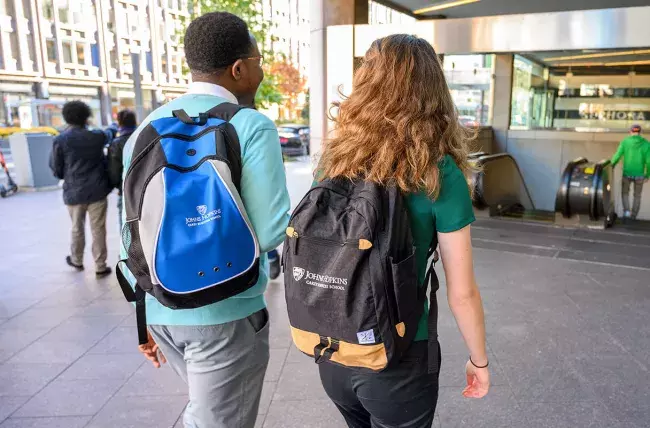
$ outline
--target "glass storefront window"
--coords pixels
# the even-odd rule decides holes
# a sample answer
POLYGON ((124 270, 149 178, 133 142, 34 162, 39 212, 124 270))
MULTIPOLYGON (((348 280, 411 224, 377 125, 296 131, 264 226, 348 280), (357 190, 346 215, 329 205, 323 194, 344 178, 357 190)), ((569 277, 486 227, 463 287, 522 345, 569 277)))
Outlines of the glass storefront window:
MULTIPOLYGON (((112 87, 110 88, 111 104, 111 112, 112 120, 116 120, 118 112, 123 109, 128 109, 136 112, 135 92, 131 89, 112 87)), ((154 95, 152 90, 143 89, 143 111, 144 115, 147 115, 153 111, 153 103, 154 95)), ((138 120, 142 120, 144 118, 138 118, 138 120)))
POLYGON ((628 50, 607 50, 609 51, 528 53, 514 56, 511 116, 510 129, 566 129, 582 131, 627 131, 634 123, 646 127, 650 126, 650 55, 628 50))
POLYGON ((540 65, 518 55, 515 55, 513 67, 513 79, 511 113, 511 122, 510 124, 512 129, 526 129, 550 126, 552 119, 552 106, 555 96, 553 89, 549 92, 548 87, 545 83, 549 73, 540 65))
POLYGON ((461 122, 467 126, 473 126, 490 125, 490 99, 491 95, 493 55, 445 55, 443 61, 444 71, 451 94, 458 110, 461 122))

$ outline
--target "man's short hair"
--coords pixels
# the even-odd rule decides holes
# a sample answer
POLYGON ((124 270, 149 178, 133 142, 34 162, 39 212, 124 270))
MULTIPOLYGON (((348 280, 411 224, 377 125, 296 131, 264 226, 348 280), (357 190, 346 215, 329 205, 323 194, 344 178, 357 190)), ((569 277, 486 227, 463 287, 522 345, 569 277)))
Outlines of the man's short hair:
POLYGON ((137 124, 136 116, 134 112, 128 109, 123 109, 117 113, 117 119, 118 125, 122 127, 135 128, 137 124))
POLYGON ((192 21, 186 31, 184 41, 184 49, 187 62, 191 72, 208 73, 213 73, 223 69, 232 64, 239 59, 249 56, 252 48, 252 44, 247 24, 238 16, 225 12, 213 12, 207 13, 192 21))
POLYGON ((641 133, 642 129, 640 125, 636 124, 632 126, 630 130, 633 133, 641 133))
POLYGON ((64 104, 62 111, 63 118, 68 125, 81 126, 85 126, 88 120, 92 114, 90 107, 82 101, 71 101, 64 104))

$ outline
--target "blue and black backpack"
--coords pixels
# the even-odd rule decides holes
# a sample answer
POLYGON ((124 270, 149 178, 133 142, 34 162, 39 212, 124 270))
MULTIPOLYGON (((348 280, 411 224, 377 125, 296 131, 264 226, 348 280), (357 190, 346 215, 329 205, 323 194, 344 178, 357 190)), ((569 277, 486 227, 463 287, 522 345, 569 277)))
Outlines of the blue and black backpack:
POLYGON ((123 195, 126 219, 122 232, 122 241, 128 257, 119 262, 116 271, 119 283, 128 301, 135 302, 139 340, 142 345, 147 341, 145 306, 146 292, 152 295, 164 306, 174 309, 196 308, 223 300, 247 290, 257 283, 259 271, 259 244, 240 197, 240 185, 242 169, 240 144, 235 129, 228 121, 243 107, 228 103, 222 103, 197 118, 190 117, 184 110, 173 111, 173 116, 151 121, 140 133, 135 141, 131 163, 124 178, 123 195), (133 289, 120 268, 123 262, 137 281, 133 289))

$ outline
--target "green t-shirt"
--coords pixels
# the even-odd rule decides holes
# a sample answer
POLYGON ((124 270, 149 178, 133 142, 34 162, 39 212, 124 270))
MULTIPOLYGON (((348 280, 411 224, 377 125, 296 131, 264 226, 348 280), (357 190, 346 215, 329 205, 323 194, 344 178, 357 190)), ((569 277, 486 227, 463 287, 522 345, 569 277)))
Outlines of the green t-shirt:
MULTIPOLYGON (((423 192, 406 195, 407 207, 410 215, 411 229, 416 249, 416 256, 418 283, 422 284, 426 274, 428 250, 435 232, 447 233, 460 230, 475 220, 468 184, 463 174, 451 157, 447 154, 439 165, 441 179, 439 195, 434 202, 423 192)), ((419 323, 415 339, 417 341, 428 340, 427 318, 429 313, 427 300, 425 304, 425 309, 419 323)), ((314 181, 313 186, 318 182, 314 181)))
MULTIPOLYGON (((434 202, 424 193, 409 194, 406 199, 410 216, 411 228, 416 249, 416 256, 418 275, 418 281, 421 285, 426 275, 428 248, 432 241, 433 234, 437 232, 444 233, 460 230, 475 220, 468 184, 463 174, 451 157, 447 155, 439 164, 441 179, 439 195, 434 202)), ((427 324, 428 306, 428 301, 425 305, 425 310, 419 324, 415 340, 427 340, 428 336, 427 324)))

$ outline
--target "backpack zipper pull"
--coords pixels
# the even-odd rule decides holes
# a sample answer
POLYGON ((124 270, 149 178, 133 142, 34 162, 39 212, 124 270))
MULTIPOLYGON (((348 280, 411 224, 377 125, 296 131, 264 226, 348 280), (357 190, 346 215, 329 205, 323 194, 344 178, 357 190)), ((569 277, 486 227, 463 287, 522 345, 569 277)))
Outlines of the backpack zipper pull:
POLYGON ((293 246, 293 255, 297 255, 298 242, 299 236, 298 234, 293 227, 290 226, 286 228, 286 233, 288 237, 296 239, 295 240, 295 242, 293 246))

